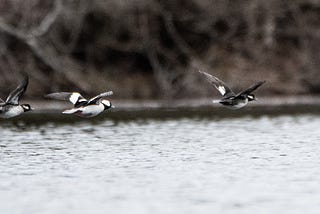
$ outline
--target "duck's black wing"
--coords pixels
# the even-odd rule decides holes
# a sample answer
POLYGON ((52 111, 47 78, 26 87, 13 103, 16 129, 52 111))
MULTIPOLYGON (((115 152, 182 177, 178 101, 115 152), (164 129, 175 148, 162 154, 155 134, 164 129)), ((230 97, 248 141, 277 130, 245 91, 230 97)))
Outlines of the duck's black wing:
POLYGON ((214 76, 207 73, 203 71, 198 70, 198 72, 202 74, 205 78, 206 79, 218 90, 223 97, 227 97, 234 96, 235 94, 223 81, 214 76))
POLYGON ((88 104, 93 104, 97 103, 97 101, 104 97, 110 96, 113 95, 113 91, 108 91, 104 92, 92 98, 88 101, 88 104))
POLYGON ((7 104, 18 105, 20 97, 24 94, 27 88, 28 84, 28 76, 26 76, 23 81, 19 84, 17 88, 10 93, 5 102, 7 104))
POLYGON ((79 93, 77 92, 54 92, 56 93, 51 93, 44 96, 47 98, 55 99, 59 100, 70 101, 75 107, 79 107, 85 104, 87 104, 88 101, 79 93))
POLYGON ((267 81, 260 81, 251 86, 247 89, 239 93, 237 96, 244 95, 248 95, 250 94, 259 87, 267 81))

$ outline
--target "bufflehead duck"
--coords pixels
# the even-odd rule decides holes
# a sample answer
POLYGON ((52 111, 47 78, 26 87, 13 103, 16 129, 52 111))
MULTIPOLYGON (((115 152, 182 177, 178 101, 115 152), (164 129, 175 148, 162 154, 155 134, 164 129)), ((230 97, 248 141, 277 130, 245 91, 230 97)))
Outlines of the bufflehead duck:
POLYGON ((81 117, 87 117, 85 118, 93 117, 99 114, 105 110, 110 108, 114 108, 114 107, 110 101, 106 99, 101 99, 104 97, 112 95, 113 93, 112 91, 109 91, 102 93, 88 100, 83 97, 80 93, 76 92, 58 92, 49 94, 44 97, 61 100, 65 100, 70 101, 73 105, 74 103, 74 108, 66 110, 61 113, 65 114, 74 114, 81 117))
POLYGON ((7 98, 5 102, 1 98, 0 101, 0 117, 3 118, 9 118, 17 116, 25 112, 32 110, 30 105, 28 104, 23 104, 19 105, 19 101, 20 97, 24 94, 27 88, 28 84, 28 77, 26 76, 23 81, 19 84, 17 88, 10 93, 7 98))
POLYGON ((197 71, 202 74, 220 93, 222 95, 222 99, 218 101, 221 104, 229 108, 233 109, 237 109, 241 108, 245 106, 251 101, 257 100, 252 92, 266 82, 267 81, 260 81, 256 83, 247 89, 237 94, 236 94, 222 81, 216 77, 209 74, 203 71, 197 71))

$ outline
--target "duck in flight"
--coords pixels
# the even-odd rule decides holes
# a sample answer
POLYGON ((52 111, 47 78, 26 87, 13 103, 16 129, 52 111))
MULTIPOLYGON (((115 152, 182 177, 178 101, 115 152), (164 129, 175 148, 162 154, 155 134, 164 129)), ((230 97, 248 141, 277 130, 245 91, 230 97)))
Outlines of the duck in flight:
POLYGON ((112 91, 109 91, 102 93, 88 100, 83 97, 80 93, 76 92, 58 92, 49 94, 44 97, 60 100, 64 100, 69 101, 75 106, 71 109, 69 109, 62 112, 64 114, 73 114, 78 116, 87 118, 92 117, 93 117, 110 108, 114 108, 114 107, 110 101, 106 99, 102 99, 105 97, 110 96, 114 93, 112 91))
POLYGON ((243 107, 247 105, 249 103, 248 102, 256 100, 255 95, 251 93, 256 90, 259 87, 267 81, 260 81, 251 86, 245 90, 241 91, 240 93, 236 94, 222 81, 216 77, 207 73, 203 71, 198 70, 199 74, 200 73, 219 91, 222 96, 222 99, 218 101, 221 104, 226 107, 233 109, 238 109, 243 107))
POLYGON ((25 112, 32 110, 30 105, 28 104, 19 104, 19 100, 25 92, 27 88, 28 84, 28 76, 26 76, 23 80, 18 86, 17 88, 10 93, 5 101, 3 101, 0 97, 0 117, 3 118, 9 118, 17 116, 25 112))

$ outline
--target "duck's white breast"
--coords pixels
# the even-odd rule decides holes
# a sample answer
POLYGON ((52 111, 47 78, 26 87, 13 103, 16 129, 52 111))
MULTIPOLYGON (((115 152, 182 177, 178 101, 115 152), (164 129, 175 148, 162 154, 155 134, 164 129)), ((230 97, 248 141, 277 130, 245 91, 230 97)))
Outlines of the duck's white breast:
POLYGON ((243 107, 247 105, 248 103, 248 99, 244 99, 246 100, 241 101, 237 104, 231 107, 234 109, 238 109, 243 107))
POLYGON ((4 118, 9 118, 17 116, 23 113, 24 111, 22 107, 20 106, 12 106, 12 107, 8 109, 8 110, 1 114, 1 117, 4 118))
POLYGON ((95 116, 102 112, 104 109, 103 103, 102 105, 101 103, 98 105, 91 105, 84 107, 80 108, 81 110, 81 114, 86 115, 95 116))

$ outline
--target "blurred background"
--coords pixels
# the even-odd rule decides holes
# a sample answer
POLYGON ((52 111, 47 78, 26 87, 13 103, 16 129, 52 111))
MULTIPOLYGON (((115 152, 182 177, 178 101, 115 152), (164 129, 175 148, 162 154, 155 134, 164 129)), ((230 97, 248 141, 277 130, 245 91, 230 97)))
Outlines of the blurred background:
POLYGON ((173 0, 167 1, 158 0, 0 0, 0 96, 4 98, 14 88, 26 72, 32 79, 25 97, 38 100, 43 94, 55 91, 79 91, 85 94, 94 94, 106 90, 114 90, 116 98, 133 99, 171 99, 209 96, 215 93, 211 87, 195 70, 201 68, 221 78, 236 90, 240 90, 259 80, 267 80, 268 84, 260 88, 258 93, 266 96, 281 95, 316 95, 320 93, 320 76, 318 71, 320 64, 320 0, 293 0, 289 1, 273 0, 173 0))

